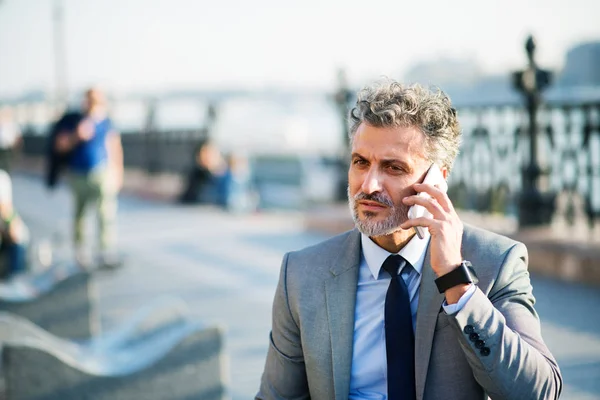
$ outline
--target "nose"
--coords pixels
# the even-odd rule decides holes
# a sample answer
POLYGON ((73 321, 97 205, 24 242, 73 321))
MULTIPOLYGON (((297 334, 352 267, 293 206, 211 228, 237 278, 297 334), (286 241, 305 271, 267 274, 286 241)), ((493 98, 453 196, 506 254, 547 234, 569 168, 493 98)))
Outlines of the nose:
POLYGON ((369 194, 382 191, 381 178, 378 173, 377 168, 371 168, 366 175, 364 180, 361 186, 362 193, 369 194))

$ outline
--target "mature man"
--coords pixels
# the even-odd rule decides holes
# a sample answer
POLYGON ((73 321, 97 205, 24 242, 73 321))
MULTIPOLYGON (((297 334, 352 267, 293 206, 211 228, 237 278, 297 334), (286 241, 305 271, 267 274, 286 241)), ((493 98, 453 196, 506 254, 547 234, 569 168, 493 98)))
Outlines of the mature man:
POLYGON ((351 116, 350 130, 352 150, 348 194, 350 207, 357 229, 303 250, 285 254, 274 301, 269 349, 257 399, 486 399, 557 399, 561 391, 562 380, 555 360, 543 341, 527 269, 527 253, 524 245, 484 230, 462 224, 446 194, 436 186, 421 183, 433 163, 438 164, 445 180, 459 151, 460 129, 456 114, 448 98, 442 92, 432 92, 417 85, 408 88, 392 80, 361 90, 351 116), (422 205, 433 215, 409 220, 407 216, 409 206, 422 205), (415 234, 415 226, 426 227, 423 240, 415 234), (416 195, 427 192, 431 200, 416 195))
POLYGON ((55 140, 55 150, 59 153, 67 155, 71 186, 73 190, 75 207, 74 224, 74 240, 77 259, 82 264, 88 267, 90 260, 84 245, 84 219, 86 207, 91 203, 95 203, 98 212, 100 260, 102 266, 116 267, 120 263, 114 251, 115 240, 114 227, 117 205, 117 194, 122 184, 123 176, 123 154, 120 136, 107 116, 106 100, 104 95, 98 88, 91 88, 85 94, 84 109, 80 118, 72 119, 77 122, 58 133, 55 140))

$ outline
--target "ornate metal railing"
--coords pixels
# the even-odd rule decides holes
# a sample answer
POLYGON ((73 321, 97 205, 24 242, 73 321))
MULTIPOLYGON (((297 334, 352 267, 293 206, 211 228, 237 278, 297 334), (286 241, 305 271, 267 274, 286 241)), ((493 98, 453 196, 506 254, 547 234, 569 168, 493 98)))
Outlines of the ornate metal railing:
MULTIPOLYGON (((522 171, 529 163, 528 117, 522 106, 513 104, 504 106, 476 107, 465 107, 458 110, 464 136, 461 152, 451 173, 449 190, 457 207, 484 212, 493 212, 517 216, 519 212, 518 202, 523 184, 522 171)), ((600 101, 577 104, 567 104, 553 103, 542 106, 537 117, 539 130, 538 161, 543 172, 537 190, 553 197, 553 219, 561 219, 569 225, 584 219, 590 227, 600 218, 600 101)))
MULTIPOLYGON (((522 171, 529 163, 528 115, 520 103, 502 105, 463 107, 457 109, 464 136, 461 152, 450 175, 450 192, 457 207, 480 212, 498 213, 519 217, 519 198, 523 185, 522 171)), ((539 129, 538 161, 543 171, 538 190, 554 197, 553 215, 571 224, 584 219, 589 226, 597 222, 600 215, 600 100, 595 101, 562 103, 555 101, 541 107, 537 117, 539 129)), ((159 132, 131 132, 122 134, 126 166, 143 169, 149 172, 172 172, 181 173, 187 171, 193 163, 194 148, 207 137, 207 130, 202 128, 194 130, 159 132)), ((24 153, 31 155, 41 155, 45 153, 47 137, 40 135, 31 135, 24 138, 24 153)))

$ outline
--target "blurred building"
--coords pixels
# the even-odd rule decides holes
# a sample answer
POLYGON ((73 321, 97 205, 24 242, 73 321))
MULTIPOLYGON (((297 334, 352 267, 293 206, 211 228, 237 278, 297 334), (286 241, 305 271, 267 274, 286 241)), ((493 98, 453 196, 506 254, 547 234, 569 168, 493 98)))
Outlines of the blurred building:
POLYGON ((483 72, 478 63, 472 59, 461 59, 442 57, 437 59, 419 62, 408 69, 404 76, 404 80, 410 83, 415 82, 428 85, 433 85, 442 87, 446 90, 450 90, 456 88, 464 88, 473 86, 482 78, 483 72))
POLYGON ((509 74, 493 75, 486 74, 483 69, 475 59, 469 58, 464 59, 441 57, 436 59, 417 63, 407 70, 404 76, 404 81, 408 83, 418 83, 426 85, 439 87, 451 97, 453 104, 457 106, 465 105, 472 105, 476 103, 498 103, 519 101, 512 87, 509 74))
POLYGON ((584 43, 576 46, 568 51, 566 57, 565 65, 558 82, 562 86, 600 86, 600 41, 594 42, 584 43))

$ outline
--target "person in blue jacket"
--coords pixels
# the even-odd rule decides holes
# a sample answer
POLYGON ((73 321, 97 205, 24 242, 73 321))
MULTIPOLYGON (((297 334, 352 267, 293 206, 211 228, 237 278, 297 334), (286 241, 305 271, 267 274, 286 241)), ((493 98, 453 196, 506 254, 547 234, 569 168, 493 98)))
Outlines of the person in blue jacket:
POLYGON ((109 267, 121 265, 115 252, 115 228, 117 205, 117 195, 122 185, 123 177, 123 153, 120 135, 107 115, 107 102, 104 94, 99 88, 90 88, 85 94, 82 118, 73 127, 67 126, 58 132, 54 144, 54 149, 58 154, 67 155, 67 166, 75 204, 73 229, 74 233, 74 242, 77 260, 84 266, 88 266, 90 261, 84 242, 84 217, 86 208, 93 203, 98 214, 98 242, 100 251, 99 258, 100 265, 109 267))

